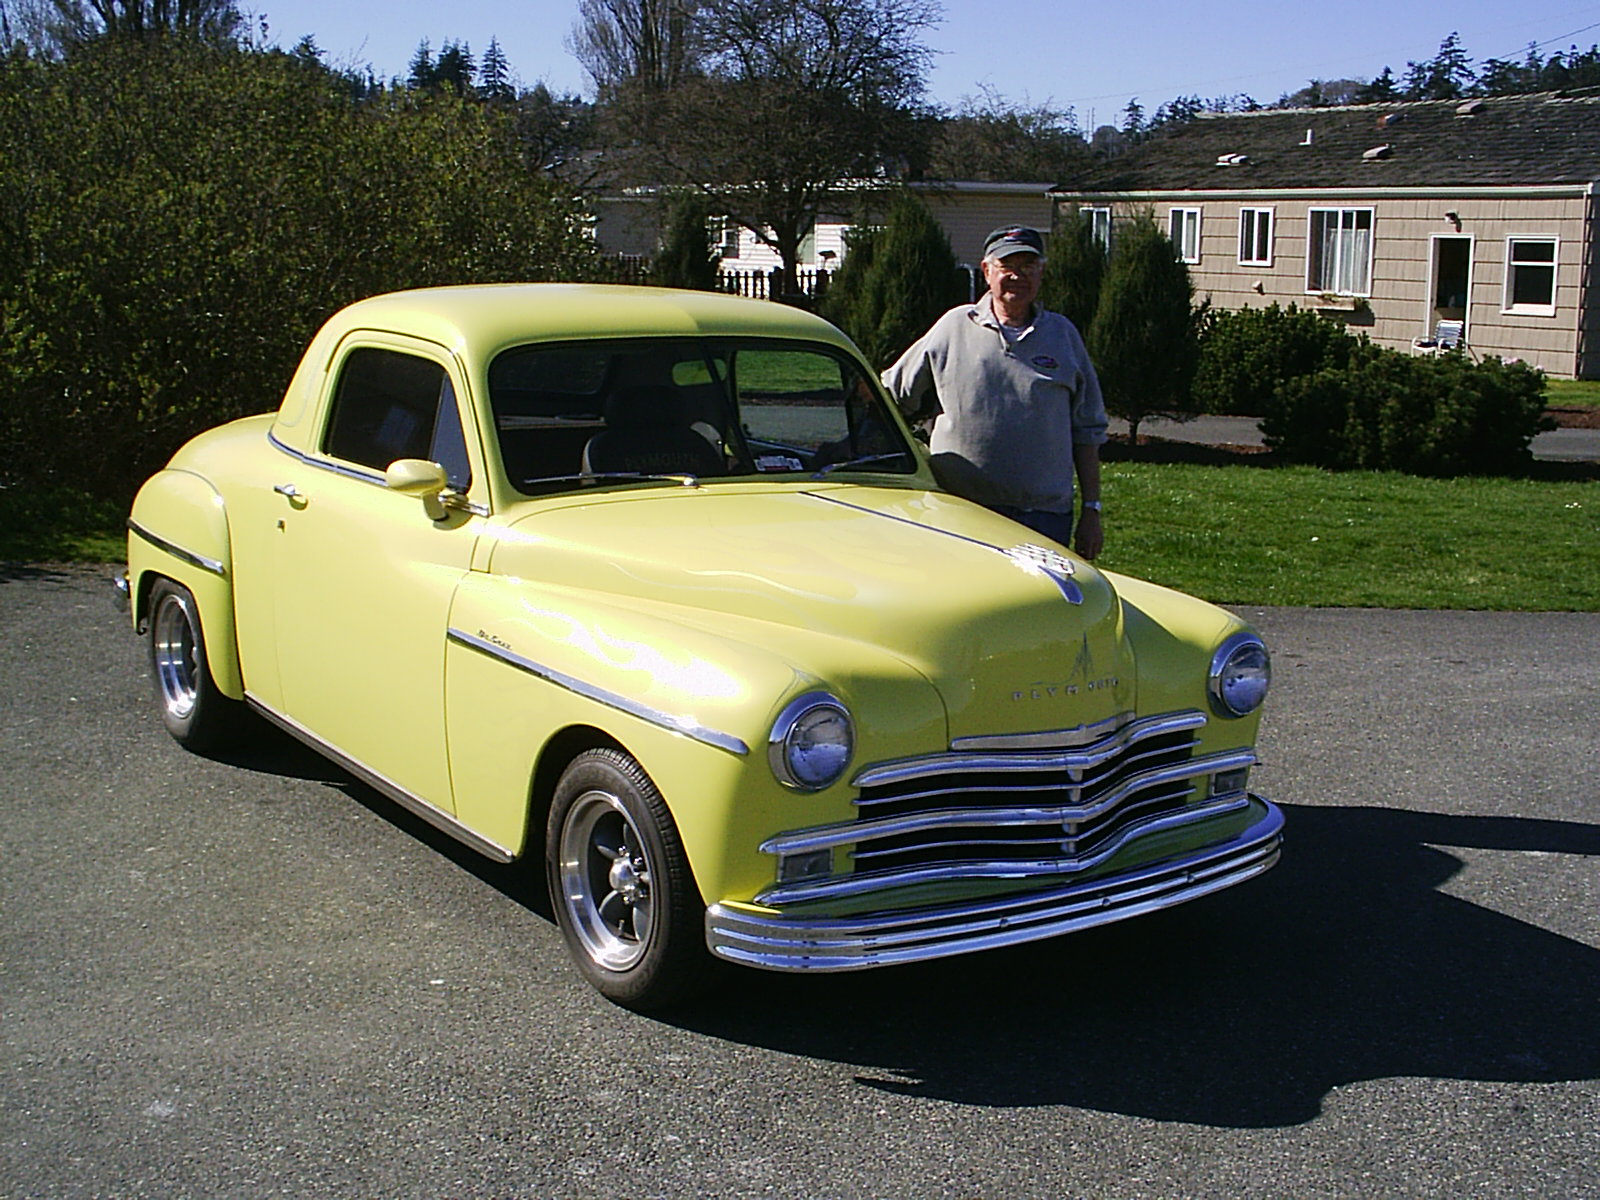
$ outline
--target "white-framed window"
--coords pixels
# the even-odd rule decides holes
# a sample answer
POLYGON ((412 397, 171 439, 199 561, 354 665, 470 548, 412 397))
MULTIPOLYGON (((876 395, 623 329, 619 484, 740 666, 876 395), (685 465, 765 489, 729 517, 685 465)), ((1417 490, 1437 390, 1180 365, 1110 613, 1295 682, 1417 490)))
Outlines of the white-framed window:
POLYGON ((1273 265, 1273 242, 1274 210, 1270 208, 1243 208, 1240 213, 1239 244, 1238 261, 1239 265, 1269 266, 1273 265))
POLYGON ((1371 292, 1374 210, 1351 208, 1312 208, 1308 215, 1307 273, 1306 286, 1308 292, 1369 297, 1371 292))
POLYGON ((724 259, 740 257, 740 251, 742 228, 738 222, 730 218, 721 218, 716 221, 717 256, 724 259))
POLYGON ((1201 212, 1199 208, 1175 208, 1170 209, 1169 236, 1182 262, 1193 264, 1200 262, 1200 234, 1201 212))
POLYGON ((1086 207, 1082 211, 1090 222, 1093 236, 1097 243, 1107 250, 1111 247, 1112 231, 1112 209, 1108 207, 1086 207))
POLYGON ((1541 315, 1554 315, 1556 300, 1556 267, 1558 260, 1558 239, 1551 236, 1513 236, 1507 238, 1505 295, 1504 300, 1505 311, 1541 315))

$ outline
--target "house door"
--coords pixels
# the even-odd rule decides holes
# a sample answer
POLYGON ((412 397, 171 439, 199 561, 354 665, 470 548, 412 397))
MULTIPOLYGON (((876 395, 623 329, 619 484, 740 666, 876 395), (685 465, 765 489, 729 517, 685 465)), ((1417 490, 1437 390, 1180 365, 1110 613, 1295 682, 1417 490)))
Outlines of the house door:
POLYGON ((1467 322, 1469 304, 1473 238, 1466 236, 1435 235, 1431 240, 1430 301, 1425 332, 1431 334, 1441 320, 1467 322))

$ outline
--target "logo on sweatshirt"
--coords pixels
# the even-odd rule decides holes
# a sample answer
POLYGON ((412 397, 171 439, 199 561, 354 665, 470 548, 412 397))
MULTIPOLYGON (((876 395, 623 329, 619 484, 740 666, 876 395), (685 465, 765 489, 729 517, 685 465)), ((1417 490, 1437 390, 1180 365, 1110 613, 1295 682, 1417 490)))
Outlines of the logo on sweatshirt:
POLYGON ((1050 370, 1059 367, 1059 362, 1051 356, 1047 355, 1037 355, 1031 359, 1032 364, 1042 369, 1050 370))

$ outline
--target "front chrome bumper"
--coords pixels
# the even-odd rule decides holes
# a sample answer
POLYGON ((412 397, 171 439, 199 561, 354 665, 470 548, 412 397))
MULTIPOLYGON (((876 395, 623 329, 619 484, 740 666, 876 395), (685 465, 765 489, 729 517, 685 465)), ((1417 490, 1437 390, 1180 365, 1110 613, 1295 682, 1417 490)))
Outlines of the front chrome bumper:
POLYGON ((706 919, 707 944, 714 954, 737 963, 779 971, 843 971, 921 961, 1047 938, 1166 908, 1234 885, 1266 871, 1279 859, 1284 819, 1278 807, 1257 797, 1266 812, 1257 822, 1232 840, 1127 872, 1016 895, 847 918, 820 919, 758 913, 721 903, 709 907, 706 919))

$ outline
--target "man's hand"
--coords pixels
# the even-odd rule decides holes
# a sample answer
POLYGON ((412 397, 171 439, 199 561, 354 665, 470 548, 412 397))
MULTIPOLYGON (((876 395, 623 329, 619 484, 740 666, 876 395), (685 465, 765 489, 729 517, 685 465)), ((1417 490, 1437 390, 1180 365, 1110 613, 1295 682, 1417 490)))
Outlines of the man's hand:
POLYGON ((1089 508, 1081 513, 1075 535, 1075 548, 1079 555, 1088 560, 1094 560, 1103 548, 1104 540, 1101 513, 1089 508))

